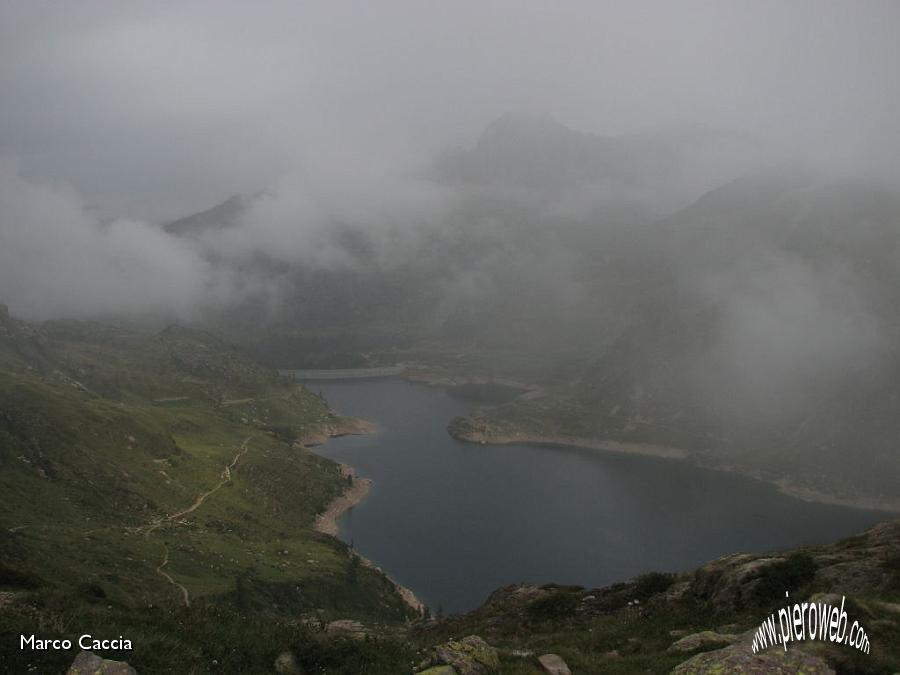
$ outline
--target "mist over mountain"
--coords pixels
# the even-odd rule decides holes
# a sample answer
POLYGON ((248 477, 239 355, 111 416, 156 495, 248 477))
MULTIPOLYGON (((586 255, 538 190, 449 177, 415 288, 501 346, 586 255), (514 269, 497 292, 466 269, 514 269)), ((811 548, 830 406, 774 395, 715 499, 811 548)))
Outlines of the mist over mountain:
POLYGON ((887 0, 616 2, 611 0, 333 3, 187 3, 8 0, 0 4, 0 541, 0 672, 131 671, 142 672, 417 674, 812 672, 878 675, 900 671, 900 526, 882 522, 900 509, 900 3, 887 0), (751 649, 782 604, 846 611, 864 641, 751 649), (40 644, 89 632, 102 641, 81 653, 40 644))

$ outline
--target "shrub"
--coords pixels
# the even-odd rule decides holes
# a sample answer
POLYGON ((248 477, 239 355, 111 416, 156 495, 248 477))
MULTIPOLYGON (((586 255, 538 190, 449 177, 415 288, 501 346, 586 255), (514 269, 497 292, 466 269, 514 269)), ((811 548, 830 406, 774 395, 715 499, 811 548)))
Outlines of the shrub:
POLYGON ((641 575, 634 579, 634 590, 633 594, 635 598, 644 601, 654 595, 665 592, 674 582, 674 575, 657 572, 653 572, 641 575))
POLYGON ((803 588, 814 579, 817 567, 812 557, 807 553, 799 552, 791 555, 786 559, 768 566, 761 571, 758 583, 755 588, 753 599, 760 603, 784 596, 785 591, 796 592, 803 588))
POLYGON ((527 606, 526 611, 530 619, 537 621, 546 621, 564 618, 573 614, 578 604, 579 599, 577 595, 564 593, 556 593, 538 599, 533 601, 527 606))

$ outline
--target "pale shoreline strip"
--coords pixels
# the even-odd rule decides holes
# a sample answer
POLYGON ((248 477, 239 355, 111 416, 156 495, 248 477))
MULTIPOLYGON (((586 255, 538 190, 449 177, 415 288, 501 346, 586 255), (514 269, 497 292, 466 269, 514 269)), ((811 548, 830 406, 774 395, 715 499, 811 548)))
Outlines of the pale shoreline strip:
MULTIPOLYGON (((314 530, 336 538, 339 530, 337 521, 340 516, 357 505, 367 496, 372 483, 371 479, 356 477, 354 469, 348 465, 340 464, 343 476, 352 476, 352 482, 344 492, 330 503, 325 511, 318 516, 314 523, 314 530)), ((364 566, 381 572, 395 588, 406 604, 418 613, 424 612, 425 606, 415 595, 412 590, 404 586, 388 575, 372 561, 351 548, 350 553, 358 558, 364 566)))
POLYGON ((700 468, 738 474, 774 486, 781 494, 809 502, 861 509, 900 513, 900 502, 857 496, 838 496, 807 486, 799 485, 787 478, 771 479, 753 470, 738 466, 699 460, 695 455, 683 449, 668 446, 607 440, 585 437, 520 433, 488 434, 476 432, 453 436, 459 440, 478 444, 495 445, 523 444, 579 448, 686 461, 700 468))

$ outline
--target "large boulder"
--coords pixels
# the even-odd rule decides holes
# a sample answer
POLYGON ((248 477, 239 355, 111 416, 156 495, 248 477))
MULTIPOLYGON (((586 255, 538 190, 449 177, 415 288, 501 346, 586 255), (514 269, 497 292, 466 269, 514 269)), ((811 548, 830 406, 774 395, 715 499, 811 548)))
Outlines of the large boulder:
POLYGON ((723 647, 731 644, 738 640, 739 636, 735 634, 725 633, 725 634, 707 630, 685 636, 673 643, 668 649, 669 652, 690 652, 702 649, 706 650, 723 647))
POLYGON ((558 654, 551 654, 547 653, 537 658, 544 672, 550 675, 571 675, 571 671, 565 661, 558 654))
POLYGON ((471 635, 457 641, 451 640, 434 648, 426 665, 432 669, 424 672, 432 673, 434 666, 451 666, 458 675, 490 675, 496 672, 499 667, 499 658, 497 650, 478 636, 471 635))
POLYGON ((125 662, 104 659, 101 657, 89 651, 81 651, 76 657, 66 674, 67 675, 137 675, 137 672, 130 665, 125 662))

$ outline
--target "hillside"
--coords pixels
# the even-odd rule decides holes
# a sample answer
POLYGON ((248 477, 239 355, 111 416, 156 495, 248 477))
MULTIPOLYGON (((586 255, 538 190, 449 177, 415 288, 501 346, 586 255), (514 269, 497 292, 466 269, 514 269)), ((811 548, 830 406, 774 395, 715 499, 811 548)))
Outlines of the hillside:
MULTIPOLYGON (((893 509, 900 508, 897 453, 900 316, 898 312, 900 199, 891 191, 856 178, 790 165, 767 167, 728 181, 660 219, 607 209, 561 213, 561 191, 583 189, 603 200, 598 181, 621 181, 629 163, 615 159, 621 151, 639 167, 641 155, 631 146, 688 160, 693 148, 715 146, 723 139, 707 130, 605 139, 573 131, 552 120, 505 117, 490 125, 476 145, 440 162, 435 179, 456 187, 461 197, 438 229, 395 233, 389 238, 343 225, 331 231, 332 242, 354 260, 349 266, 277 266, 281 305, 276 315, 267 317, 264 302, 236 306, 210 318, 212 324, 260 358, 283 367, 364 367, 409 362, 423 366, 426 379, 505 378, 531 385, 528 395, 497 409, 482 412, 457 436, 485 442, 524 439, 596 443, 610 441, 673 446, 703 465, 733 469, 772 481, 799 495, 893 509), (528 187, 547 178, 546 192, 528 187)), ((649 185, 661 178, 639 172, 649 185)))
POLYGON ((633 275, 626 317, 620 329, 598 334, 595 348, 569 351, 565 377, 556 378, 531 370, 540 391, 453 425, 457 437, 486 442, 522 439, 581 442, 602 440, 674 446, 688 452, 697 463, 738 470, 781 483, 798 494, 900 508, 900 456, 896 451, 900 400, 897 302, 900 202, 894 195, 863 185, 780 168, 752 175, 711 192, 694 204, 655 225, 656 235, 645 250, 644 264, 655 273, 633 275))
MULTIPOLYGON (((358 565, 343 544, 312 529, 315 517, 348 486, 339 466, 302 448, 304 438, 327 436, 350 427, 314 395, 206 334, 174 327, 153 335, 90 323, 58 322, 35 325, 11 319, 4 311, 0 328, 0 483, 4 497, 0 511, 0 580, 3 602, 17 609, 0 613, 4 672, 25 672, 36 655, 18 650, 18 634, 60 635, 75 625, 110 635, 129 634, 137 648, 125 656, 149 672, 172 672, 174 662, 203 671, 214 660, 233 673, 257 657, 231 647, 222 635, 241 632, 246 621, 259 623, 259 631, 285 631, 304 616, 326 621, 351 617, 390 623, 402 621, 409 611, 393 586, 381 573, 358 565)), ((41 672, 63 671, 73 655, 55 652, 40 660, 41 672)))
POLYGON ((417 664, 448 658, 459 645, 447 640, 477 633, 491 666, 484 673, 540 673, 536 655, 557 653, 578 673, 706 672, 720 663, 805 664, 812 672, 889 673, 900 658, 896 608, 900 602, 900 528, 888 522, 847 541, 789 552, 737 554, 678 575, 651 574, 603 589, 516 585, 496 591, 481 608, 462 616, 416 619, 385 575, 356 561, 342 543, 312 529, 313 520, 348 484, 338 467, 295 443, 352 428, 316 397, 206 333, 175 327, 153 334, 81 322, 26 323, 2 314, 0 389, 0 477, 5 497, 0 513, 0 628, 3 672, 65 672, 75 653, 19 651, 18 636, 71 637, 73 632, 131 639, 134 650, 98 650, 104 657, 127 661, 141 673, 192 672, 273 672, 277 659, 311 672, 409 674, 417 664), (864 625, 874 648, 870 656, 839 647, 799 646, 785 657, 775 648, 756 658, 748 655, 748 632, 782 601, 785 587, 794 598, 847 594, 850 613, 864 625))
POLYGON ((572 129, 551 118, 505 115, 490 123, 472 145, 425 163, 410 189, 444 195, 440 206, 417 208, 412 222, 394 223, 389 213, 384 222, 358 223, 327 211, 319 218, 283 214, 292 193, 273 190, 248 198, 232 198, 209 209, 165 225, 167 231, 192 243, 211 263, 238 271, 249 287, 266 289, 206 315, 215 330, 251 350, 256 357, 283 367, 361 366, 369 352, 432 342, 506 350, 589 346, 629 306, 635 274, 655 270, 645 251, 650 224, 697 199, 703 193, 759 164, 760 153, 754 142, 736 134, 700 125, 669 127, 638 134, 607 137, 572 129), (236 247, 234 241, 281 239, 289 231, 283 247, 236 247))

